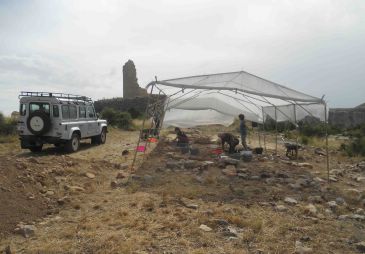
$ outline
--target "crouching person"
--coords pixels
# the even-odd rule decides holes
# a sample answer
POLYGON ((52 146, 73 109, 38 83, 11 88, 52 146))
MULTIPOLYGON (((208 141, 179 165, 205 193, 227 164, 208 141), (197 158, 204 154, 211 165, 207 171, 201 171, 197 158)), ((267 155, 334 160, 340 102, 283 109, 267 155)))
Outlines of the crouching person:
POLYGON ((235 148, 239 143, 239 139, 230 133, 219 133, 218 136, 221 140, 222 149, 224 152, 224 145, 227 143, 229 146, 229 152, 230 154, 235 152, 235 148))
POLYGON ((189 140, 186 134, 182 131, 181 130, 181 129, 177 127, 175 128, 176 138, 175 137, 174 141, 177 141, 177 146, 180 147, 187 147, 189 143, 189 140))

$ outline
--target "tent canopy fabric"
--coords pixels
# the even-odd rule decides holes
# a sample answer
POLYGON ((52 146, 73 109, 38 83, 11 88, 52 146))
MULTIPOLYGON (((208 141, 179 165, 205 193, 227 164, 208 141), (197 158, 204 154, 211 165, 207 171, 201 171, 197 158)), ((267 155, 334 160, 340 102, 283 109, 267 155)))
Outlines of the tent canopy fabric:
POLYGON ((234 117, 241 113, 244 114, 247 120, 258 122, 263 122, 266 115, 278 121, 297 121, 304 118, 309 115, 323 120, 325 112, 322 110, 325 103, 322 98, 318 98, 292 89, 267 80, 243 71, 235 72, 205 75, 179 78, 160 81, 154 81, 147 85, 147 89, 152 86, 156 88, 155 92, 164 93, 167 97, 165 104, 165 116, 164 125, 183 125, 189 127, 214 123, 227 125, 229 118, 233 123, 234 117))

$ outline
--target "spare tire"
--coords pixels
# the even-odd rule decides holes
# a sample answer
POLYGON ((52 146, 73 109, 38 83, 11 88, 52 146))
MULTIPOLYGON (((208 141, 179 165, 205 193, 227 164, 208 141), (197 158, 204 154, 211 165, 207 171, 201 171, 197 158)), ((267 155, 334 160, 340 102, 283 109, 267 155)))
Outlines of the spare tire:
POLYGON ((27 120, 27 126, 30 132, 35 135, 41 135, 45 133, 50 130, 51 125, 51 121, 49 115, 48 116, 45 112, 37 110, 31 113, 30 114, 27 120))

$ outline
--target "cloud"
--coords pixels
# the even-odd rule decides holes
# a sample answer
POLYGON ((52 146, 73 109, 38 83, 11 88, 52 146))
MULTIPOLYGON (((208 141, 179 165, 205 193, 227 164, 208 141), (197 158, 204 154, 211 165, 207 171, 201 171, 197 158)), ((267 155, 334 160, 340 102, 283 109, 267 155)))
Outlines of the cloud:
POLYGON ((121 81, 122 75, 117 73, 115 67, 108 73, 100 75, 96 73, 85 74, 82 69, 78 69, 62 61, 48 57, 44 57, 39 55, 19 56, 17 55, 9 56, 0 56, 0 87, 2 88, 1 99, 1 111, 9 113, 17 109, 19 91, 38 91, 61 92, 66 93, 87 95, 97 99, 104 97, 113 97, 122 91, 122 83, 121 81))
POLYGON ((169 1, 165 0, 151 1, 114 0, 102 1, 34 1, 23 2, 10 1, 6 4, 0 3, 0 87, 13 95, 14 99, 9 99, 9 94, 0 94, 0 109, 9 112, 18 107, 15 93, 20 90, 34 89, 85 94, 96 99, 104 97, 122 96, 122 65, 130 58, 136 63, 139 85, 144 86, 156 76, 160 79, 219 72, 244 70, 288 86, 319 97, 326 93, 332 106, 354 106, 361 103, 365 96, 363 86, 365 79, 361 66, 365 65, 364 53, 365 35, 365 1, 324 0, 288 1, 279 0, 265 1, 211 1, 203 0, 169 1))

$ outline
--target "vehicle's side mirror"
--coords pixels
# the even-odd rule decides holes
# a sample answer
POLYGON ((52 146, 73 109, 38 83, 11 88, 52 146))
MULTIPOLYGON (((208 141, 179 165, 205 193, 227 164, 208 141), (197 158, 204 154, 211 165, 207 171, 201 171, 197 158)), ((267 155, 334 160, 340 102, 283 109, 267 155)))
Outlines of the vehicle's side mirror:
POLYGON ((99 113, 96 113, 97 118, 99 119, 100 115, 99 113))

